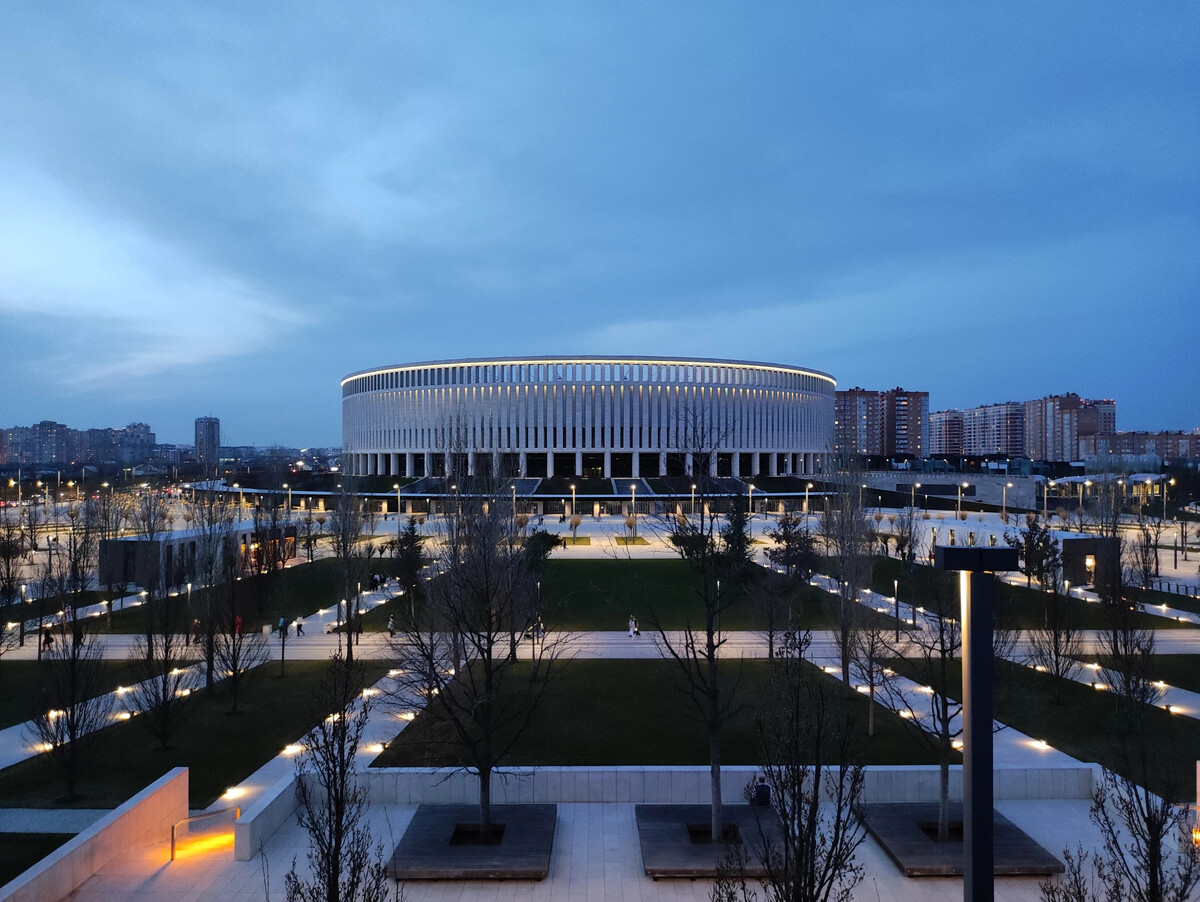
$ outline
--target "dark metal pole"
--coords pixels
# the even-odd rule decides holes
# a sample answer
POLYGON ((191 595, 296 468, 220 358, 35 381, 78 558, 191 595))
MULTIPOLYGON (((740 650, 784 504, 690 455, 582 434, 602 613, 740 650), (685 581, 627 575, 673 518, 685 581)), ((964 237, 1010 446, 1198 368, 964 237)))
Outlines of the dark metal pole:
POLYGON ((994 864, 993 831, 992 640, 991 615, 995 601, 995 581, 992 573, 960 571, 963 643, 963 696, 964 762, 963 775, 964 797, 964 902, 994 902, 993 882, 994 864))

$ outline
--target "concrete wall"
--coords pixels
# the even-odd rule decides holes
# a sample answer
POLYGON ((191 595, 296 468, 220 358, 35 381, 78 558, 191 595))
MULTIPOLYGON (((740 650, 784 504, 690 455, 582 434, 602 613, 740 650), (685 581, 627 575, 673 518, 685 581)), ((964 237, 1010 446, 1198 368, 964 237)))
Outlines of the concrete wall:
MULTIPOLYGON (((497 804, 557 802, 566 803, 706 803, 711 800, 708 766, 630 766, 626 767, 547 767, 508 769, 498 772, 493 782, 493 802, 497 804)), ((473 804, 478 802, 478 778, 458 770, 433 768, 370 768, 360 777, 366 784, 368 798, 375 803, 408 806, 423 804, 473 804)), ((1047 799, 1090 799, 1095 775, 1092 767, 1084 765, 1059 768, 1017 768, 996 770, 993 783, 996 800, 1047 799)), ((243 812, 235 827, 235 860, 251 861, 272 834, 297 812, 294 775, 287 775, 266 791, 255 805, 243 812)), ((867 767, 864 802, 899 802, 938 801, 939 773, 935 766, 867 767)), ((760 773, 756 767, 728 766, 722 769, 722 798, 734 804, 744 800, 743 788, 760 773)), ((950 790, 952 801, 962 799, 962 768, 951 767, 950 790)))
POLYGON ((115 857, 141 847, 164 842, 164 865, 169 855, 169 843, 172 824, 188 816, 188 768, 175 768, 52 853, 36 865, 0 889, 0 902, 52 902, 65 898, 115 857))
POLYGON ((234 858, 238 861, 249 861, 255 857, 268 839, 296 812, 298 802, 295 789, 295 773, 290 773, 267 789, 255 804, 243 812, 234 827, 234 858))
MULTIPOLYGON (((706 803, 711 799, 708 766, 678 767, 631 766, 602 768, 544 767, 533 769, 507 769, 493 781, 493 803, 563 802, 706 803)), ((478 802, 477 778, 462 772, 431 768, 371 768, 365 776, 371 801, 389 804, 412 805, 424 803, 466 804, 478 802)), ((996 770, 994 788, 996 800, 1090 798, 1093 782, 1093 768, 1086 766, 1063 768, 1020 768, 996 770)), ((868 767, 864 802, 937 801, 939 781, 938 768, 930 766, 892 767, 868 767)), ((756 767, 723 767, 722 772, 722 798, 735 802, 742 800, 744 787, 760 773, 756 767)), ((962 767, 951 767, 950 780, 951 798, 958 800, 962 797, 962 767)))

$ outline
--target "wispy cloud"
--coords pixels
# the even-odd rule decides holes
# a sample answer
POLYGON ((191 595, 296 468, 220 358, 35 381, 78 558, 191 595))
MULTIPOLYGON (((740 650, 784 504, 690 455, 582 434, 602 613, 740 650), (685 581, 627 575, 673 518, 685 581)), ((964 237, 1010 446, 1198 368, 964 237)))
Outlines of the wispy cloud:
POLYGON ((22 321, 25 329, 45 334, 50 366, 43 370, 44 378, 70 389, 101 380, 116 382, 154 376, 249 353, 314 320, 308 312, 231 273, 224 272, 134 223, 87 205, 44 174, 11 164, 0 167, 0 194, 7 199, 0 207, 0 243, 7 251, 0 255, 0 315, 22 321))

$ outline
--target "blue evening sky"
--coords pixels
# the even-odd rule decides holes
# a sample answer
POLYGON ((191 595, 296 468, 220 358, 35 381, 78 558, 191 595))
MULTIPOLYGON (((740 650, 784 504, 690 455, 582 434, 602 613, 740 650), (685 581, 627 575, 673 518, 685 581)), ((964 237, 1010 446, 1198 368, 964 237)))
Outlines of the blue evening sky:
POLYGON ((226 443, 339 444, 341 376, 368 366, 432 358, 529 354, 697 355, 796 363, 831 372, 843 387, 928 389, 933 410, 1070 392, 1117 399, 1120 429, 1200 427, 1200 5, 1189 3, 820 4, 780 3, 95 3, 58 5, 16 0, 0 12, 0 427, 54 418, 79 428, 149 421, 163 441, 190 442, 196 415, 219 415, 226 443))

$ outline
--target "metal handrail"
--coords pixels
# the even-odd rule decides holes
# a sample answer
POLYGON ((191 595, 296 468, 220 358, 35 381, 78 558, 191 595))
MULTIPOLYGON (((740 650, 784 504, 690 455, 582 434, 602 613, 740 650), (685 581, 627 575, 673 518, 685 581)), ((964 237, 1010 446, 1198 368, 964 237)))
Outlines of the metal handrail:
POLYGON ((172 824, 171 831, 171 843, 170 860, 174 861, 176 857, 176 837, 178 828, 183 825, 192 822, 214 817, 223 814, 230 812, 234 812, 234 819, 239 820, 241 811, 240 806, 236 806, 229 808, 225 808, 190 816, 172 824))

